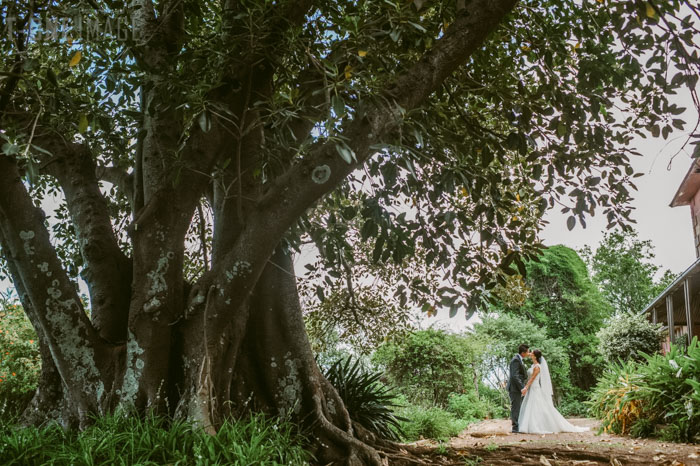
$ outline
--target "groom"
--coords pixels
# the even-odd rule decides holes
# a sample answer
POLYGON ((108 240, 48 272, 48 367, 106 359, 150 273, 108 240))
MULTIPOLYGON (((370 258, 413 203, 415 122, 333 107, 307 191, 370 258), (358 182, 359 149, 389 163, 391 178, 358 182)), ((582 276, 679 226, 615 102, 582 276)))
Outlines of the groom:
POLYGON ((509 379, 506 387, 508 391, 511 402, 511 410, 512 432, 515 433, 519 432, 519 428, 518 424, 520 409, 523 397, 522 392, 525 386, 527 378, 525 365, 522 359, 529 355, 529 346, 525 344, 521 344, 518 348, 518 354, 514 356, 510 362, 509 371, 509 379))

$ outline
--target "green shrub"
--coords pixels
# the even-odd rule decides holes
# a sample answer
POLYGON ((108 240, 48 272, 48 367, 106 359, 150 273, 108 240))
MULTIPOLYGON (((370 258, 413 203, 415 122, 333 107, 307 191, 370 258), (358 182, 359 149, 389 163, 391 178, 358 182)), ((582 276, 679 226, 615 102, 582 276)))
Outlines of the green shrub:
POLYGON ((575 398, 571 397, 562 399, 557 408, 562 415, 566 417, 586 417, 589 413, 589 407, 585 401, 581 401, 575 398))
POLYGON ((652 354, 658 351, 662 335, 661 325, 649 322, 642 314, 625 314, 611 318, 607 325, 597 333, 599 340, 599 349, 604 358, 611 363, 620 360, 626 361, 631 359, 637 361, 644 361, 643 353, 652 354))
POLYGON ((640 392, 640 399, 644 404, 645 414, 659 425, 668 425, 662 436, 669 440, 684 442, 700 441, 700 382, 700 346, 696 337, 687 348, 685 354, 677 346, 672 346, 670 351, 665 355, 656 354, 649 356, 645 355, 646 363, 641 366, 643 377, 643 388, 640 392))
POLYGON ((448 395, 452 393, 460 393, 473 386, 474 372, 472 365, 474 352, 470 341, 462 336, 450 334, 439 330, 430 329, 415 332, 398 341, 390 341, 381 346, 373 356, 373 361, 386 369, 387 379, 413 402, 446 406, 448 395))
POLYGON ((482 383, 479 386, 479 398, 486 404, 488 412, 488 417, 492 419, 497 419, 508 418, 510 414, 510 401, 506 391, 493 388, 482 383))
POLYGON ((395 395, 392 390, 379 382, 382 372, 372 373, 362 369, 359 359, 352 362, 352 357, 337 361, 325 371, 324 375, 335 388, 343 401, 351 419, 381 437, 398 441, 401 434, 399 420, 394 413, 396 406, 393 401, 395 395))
POLYGON ((603 430, 620 434, 632 433, 636 435, 646 435, 659 430, 663 439, 675 441, 688 442, 700 441, 700 346, 696 337, 687 348, 687 355, 674 345, 667 355, 644 355, 644 363, 623 362, 611 366, 605 373, 592 393, 591 399, 592 413, 602 420, 603 430), (638 422, 646 423, 637 427, 638 422))
POLYGON ((25 407, 36 387, 40 371, 40 362, 38 345, 36 334, 25 315, 21 306, 7 302, 3 302, 0 308, 0 414, 15 414, 19 412, 25 407))
POLYGON ((464 394, 450 394, 448 398, 448 403, 447 410, 459 418, 465 420, 481 420, 487 418, 489 414, 488 406, 487 402, 481 400, 477 397, 475 392, 469 392, 464 394))
POLYGON ((408 406, 398 411, 402 418, 401 425, 404 435, 405 441, 414 441, 422 438, 439 440, 456 436, 460 433, 469 425, 468 421, 456 418, 453 414, 435 406, 426 408, 418 406, 408 406))
POLYGON ((142 419, 121 414, 98 418, 94 425, 82 432, 65 432, 56 423, 40 428, 17 428, 6 423, 0 426, 0 465, 53 465, 57 466, 106 464, 115 465, 158 465, 165 464, 198 465, 224 464, 229 465, 249 465, 306 464, 310 459, 308 454, 303 448, 303 439, 290 423, 257 415, 248 419, 224 424, 215 436, 211 436, 185 422, 175 422, 152 416, 142 419))
POLYGON ((655 435, 656 427, 653 421, 646 418, 640 418, 633 424, 630 430, 630 436, 637 438, 646 438, 651 437, 655 435))
POLYGON ((592 414, 597 418, 602 420, 601 427, 602 432, 610 432, 618 434, 627 434, 636 421, 643 415, 639 391, 644 378, 640 372, 638 364, 631 361, 617 363, 613 364, 606 369, 592 392, 590 402, 592 414))
POLYGON ((489 384, 493 387, 502 391, 500 398, 505 405, 509 407, 509 399, 505 389, 509 376, 509 362, 516 353, 519 344, 524 343, 529 344, 531 349, 540 349, 548 363, 556 397, 562 393, 570 393, 572 389, 569 368, 569 357, 562 340, 548 337, 544 329, 523 318, 506 315, 495 317, 490 316, 484 317, 480 323, 475 324, 474 329, 475 334, 487 343, 482 361, 481 373, 489 375, 489 384))

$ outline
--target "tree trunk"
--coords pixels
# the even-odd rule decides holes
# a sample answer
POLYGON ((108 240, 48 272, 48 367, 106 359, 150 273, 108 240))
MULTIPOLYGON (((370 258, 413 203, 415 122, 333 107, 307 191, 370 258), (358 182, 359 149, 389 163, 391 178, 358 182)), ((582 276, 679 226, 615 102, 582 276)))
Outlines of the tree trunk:
MULTIPOLYGON (((306 335, 291 257, 279 248, 268 263, 242 313, 217 341, 211 341, 207 335, 207 321, 220 309, 212 308, 205 303, 200 314, 193 316, 178 329, 185 362, 181 366, 185 383, 178 391, 185 394, 180 401, 177 413, 199 421, 204 428, 211 431, 228 415, 240 416, 250 411, 261 411, 299 422, 312 431, 314 456, 320 463, 369 464, 382 464, 379 454, 371 447, 358 439, 347 411, 336 391, 322 375, 316 362, 306 335)), ((213 286, 207 294, 206 303, 212 301, 213 286)))
MULTIPOLYGON (((467 61, 515 4, 515 0, 475 0, 458 7, 454 21, 425 53, 397 76, 389 76, 375 98, 358 100, 355 117, 342 124, 343 137, 354 154, 351 163, 339 157, 336 138, 320 139, 302 151, 314 137, 313 129, 329 111, 327 103, 316 102, 290 123, 297 147, 271 165, 263 135, 280 129, 266 125, 260 103, 274 98, 276 72, 285 60, 268 60, 285 41, 284 31, 299 27, 315 2, 288 2, 270 9, 258 37, 252 37, 238 64, 221 70, 226 86, 215 86, 203 96, 208 110, 194 123, 184 116, 192 95, 173 91, 172 78, 188 66, 178 44, 189 39, 182 22, 184 2, 163 2, 166 14, 155 11, 153 1, 133 1, 134 64, 144 73, 137 155, 131 155, 133 172, 117 177, 129 181, 133 212, 128 259, 112 231, 110 213, 95 172, 98 147, 73 141, 85 139, 57 134, 49 121, 39 121, 43 111, 22 116, 35 124, 38 146, 50 148, 51 157, 41 166, 61 184, 81 248, 93 311, 91 320, 51 241, 44 217, 22 182, 25 159, 0 154, 0 246, 12 268, 13 280, 40 341, 43 366, 39 390, 23 417, 28 424, 61 418, 63 424, 85 426, 92 414, 108 413, 121 404, 138 414, 154 411, 193 419, 211 433, 229 416, 260 410, 299 421, 310 429, 315 457, 321 463, 382 464, 381 455, 367 443, 378 443, 360 426, 354 425, 340 397, 319 371, 306 336, 290 254, 276 247, 294 229, 302 215, 376 154, 376 144, 390 141, 403 123, 403 114, 421 105, 460 66, 467 61), (205 196, 213 200, 214 236, 211 268, 194 283, 187 283, 183 269, 187 231, 197 205, 205 196), (256 169, 279 164, 265 175, 256 176, 256 169), (211 189, 222 180, 222 189, 211 189)), ((316 86, 326 85, 326 73, 314 66, 302 92, 323 99, 316 86)), ((237 2, 227 2, 223 12, 235 30, 237 2)))

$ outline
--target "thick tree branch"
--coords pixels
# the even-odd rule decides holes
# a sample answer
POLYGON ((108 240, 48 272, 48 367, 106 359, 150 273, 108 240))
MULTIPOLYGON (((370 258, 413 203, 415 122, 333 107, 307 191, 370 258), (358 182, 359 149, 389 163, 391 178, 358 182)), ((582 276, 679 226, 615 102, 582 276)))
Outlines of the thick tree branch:
POLYGON ((46 167, 46 171, 57 179, 65 195, 69 211, 74 225, 85 266, 82 275, 88 285, 91 301, 92 321, 102 337, 111 342, 125 341, 126 335, 126 327, 130 297, 131 263, 121 251, 113 231, 107 203, 99 188, 95 162, 88 148, 84 145, 66 142, 59 136, 51 134, 37 137, 34 143, 52 153, 54 157, 46 167))
MULTIPOLYGON (((21 422, 26 425, 43 423, 48 420, 37 418, 37 410, 48 411, 58 411, 55 402, 59 400, 64 401, 63 390, 59 374, 52 356, 47 338, 42 327, 29 295, 26 290, 17 265, 5 245, 9 244, 3 233, 2 221, 0 224, 0 249, 6 261, 10 277, 20 299, 24 312, 36 331, 41 359, 41 373, 37 390, 33 398, 23 413, 21 422)), ((70 422, 64 417, 64 413, 59 413, 64 421, 64 426, 70 422)))
POLYGON ((155 31, 157 27, 157 23, 155 17, 155 9, 152 0, 134 0, 131 5, 133 9, 132 15, 133 21, 133 35, 138 45, 146 45, 155 35, 155 31))
POLYGON ((106 166, 98 164, 96 170, 97 179, 108 182, 116 186, 127 198, 133 207, 134 198, 133 174, 130 174, 118 167, 110 166, 106 166))
MULTIPOLYGON (((464 64, 515 5, 516 0, 477 0, 470 3, 459 15, 442 38, 420 60, 404 73, 373 102, 366 102, 356 113, 362 116, 347 124, 342 133, 345 141, 354 151, 356 161, 347 164, 337 153, 335 141, 321 144, 306 158, 280 177, 259 203, 258 208, 248 219, 244 230, 231 250, 211 274, 218 289, 222 308, 235 312, 247 296, 273 251, 271 245, 276 245, 293 222, 322 196, 333 189, 354 170, 362 165, 374 152, 371 147, 400 126, 402 113, 418 106, 459 66, 464 64)), ((231 316, 221 312, 214 323, 214 328, 221 327, 231 316)))
MULTIPOLYGON (((254 41, 243 60, 236 65, 234 74, 225 79, 245 84, 232 88, 217 89, 209 96, 211 101, 220 102, 229 108, 231 114, 239 116, 233 123, 217 116, 213 125, 207 133, 197 126, 191 129, 191 135, 180 154, 178 164, 181 170, 195 175, 191 188, 184 190, 187 198, 181 200, 184 209, 194 209, 208 183, 206 177, 223 156, 231 154, 230 145, 236 146, 235 161, 222 181, 223 186, 215 185, 215 201, 212 205, 215 212, 215 231, 222 225, 232 225, 238 232, 243 219, 244 201, 243 196, 258 196, 257 192, 248 191, 257 184, 252 182, 252 164, 256 162, 263 129, 255 127, 259 124, 259 113, 250 109, 251 102, 268 99, 273 91, 272 82, 275 66, 267 57, 277 55, 275 49, 288 29, 300 25, 315 2, 308 0, 301 2, 288 2, 270 9, 270 17, 262 21, 266 25, 254 41), (235 205, 235 212, 231 212, 231 205, 235 205)), ((223 7, 224 34, 230 38, 242 32, 236 25, 235 17, 240 8, 237 2, 225 1, 223 7)), ((147 136, 147 145, 144 157, 144 174, 153 171, 148 169, 154 146, 152 137, 147 136)), ((212 257, 213 262, 222 246, 215 242, 212 257)), ((148 194, 148 186, 156 184, 152 178, 150 184, 147 179, 145 185, 148 194)), ((228 233, 226 244, 234 236, 228 233)), ((163 139, 174 140, 174 134, 163 139)), ((163 197, 161 203, 173 200, 163 197)), ((144 211, 158 207, 154 205, 147 207, 144 211)), ((223 238, 215 232, 215 238, 223 238)))
POLYGON ((63 382, 72 389, 71 393, 81 413, 85 416, 97 410, 100 401, 95 394, 104 394, 105 385, 95 361, 97 353, 104 349, 99 337, 85 313, 75 288, 63 269, 52 245, 44 223, 44 213, 34 205, 22 182, 15 160, 5 156, 0 156, 0 223, 4 241, 2 248, 13 263, 22 281, 21 285, 29 297, 39 325, 42 329, 63 382))
POLYGON ((450 27, 446 33, 423 58, 404 73, 373 102, 368 102, 355 113, 362 116, 346 125, 342 134, 348 146, 354 150, 356 160, 348 164, 337 155, 335 142, 331 141, 321 145, 306 158, 280 177, 260 202, 261 207, 275 210, 282 206, 294 219, 317 199, 331 190, 351 172, 362 165, 373 152, 369 146, 378 142, 400 125, 402 112, 411 110, 427 98, 459 66, 483 43, 487 36, 502 20, 505 15, 515 6, 516 0, 478 0, 470 3, 450 27))

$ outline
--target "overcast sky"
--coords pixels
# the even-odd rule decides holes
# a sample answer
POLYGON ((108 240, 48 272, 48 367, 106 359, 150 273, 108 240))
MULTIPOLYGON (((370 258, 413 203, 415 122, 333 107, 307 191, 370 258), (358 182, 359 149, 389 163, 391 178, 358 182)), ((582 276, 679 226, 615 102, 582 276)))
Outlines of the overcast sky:
MULTIPOLYGON (((672 156, 682 147, 695 124, 698 117, 689 94, 687 91, 678 94, 673 100, 679 106, 688 108, 682 117, 687 123, 684 131, 675 130, 667 140, 650 137, 646 138, 636 137, 630 145, 643 155, 632 159, 632 167, 644 175, 634 180, 639 190, 633 193, 633 210, 632 218, 638 222, 633 226, 638 233, 641 240, 650 240, 654 246, 657 265, 676 273, 684 271, 695 259, 692 230, 692 222, 689 206, 671 208, 669 204, 690 166, 691 160, 692 146, 688 146, 672 160, 672 156)), ((549 212, 546 217, 549 223, 540 236, 546 245, 563 244, 576 249, 588 245, 594 248, 600 241, 606 229, 606 222, 604 216, 600 215, 587 219, 588 228, 584 229, 577 225, 572 232, 566 229, 566 216, 555 210, 549 212)))

